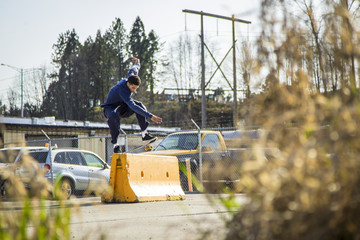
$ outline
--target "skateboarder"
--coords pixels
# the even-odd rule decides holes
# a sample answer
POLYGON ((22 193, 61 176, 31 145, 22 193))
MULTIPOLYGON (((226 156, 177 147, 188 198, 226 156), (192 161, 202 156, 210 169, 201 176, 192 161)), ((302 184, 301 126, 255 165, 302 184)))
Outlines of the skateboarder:
POLYGON ((147 132, 147 128, 149 124, 147 118, 158 124, 162 123, 162 118, 158 117, 151 113, 147 111, 146 107, 140 102, 132 99, 132 93, 136 92, 137 89, 141 83, 141 78, 137 75, 140 68, 140 60, 134 57, 132 59, 133 65, 130 69, 128 74, 126 78, 122 80, 111 89, 108 94, 106 101, 100 106, 104 108, 104 114, 108 121, 107 121, 110 129, 111 141, 114 145, 114 153, 120 153, 120 148, 117 142, 120 131, 120 118, 127 118, 135 113, 140 127, 142 132, 142 141, 148 141, 156 139, 147 132))

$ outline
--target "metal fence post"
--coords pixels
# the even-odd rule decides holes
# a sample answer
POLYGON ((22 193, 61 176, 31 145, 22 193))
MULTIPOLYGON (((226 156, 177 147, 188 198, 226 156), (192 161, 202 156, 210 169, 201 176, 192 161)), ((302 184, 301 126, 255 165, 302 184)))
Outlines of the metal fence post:
POLYGON ((127 135, 124 130, 120 128, 121 132, 124 134, 125 138, 125 152, 128 152, 128 146, 127 139, 127 135))
POLYGON ((51 148, 52 150, 51 144, 51 140, 47 134, 41 129, 42 133, 45 135, 48 140, 49 144, 49 150, 50 166, 50 171, 52 184, 54 184, 53 168, 52 163, 52 159, 51 148))
POLYGON ((199 179, 201 184, 203 184, 203 179, 202 174, 203 176, 202 167, 202 149, 201 134, 201 130, 200 128, 192 118, 191 120, 196 127, 198 131, 198 135, 199 149, 199 165, 200 179, 199 179))

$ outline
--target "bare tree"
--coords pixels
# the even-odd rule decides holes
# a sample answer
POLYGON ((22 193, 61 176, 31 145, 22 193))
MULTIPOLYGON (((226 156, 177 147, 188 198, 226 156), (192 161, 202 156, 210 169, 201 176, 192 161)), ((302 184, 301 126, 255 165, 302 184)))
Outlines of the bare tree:
POLYGON ((271 79, 277 79, 276 81, 292 84, 297 71, 305 71, 308 75, 308 79, 312 81, 315 87, 319 91, 327 92, 330 90, 335 91, 340 87, 345 88, 346 92, 351 92, 357 95, 357 90, 356 67, 359 66, 359 54, 357 48, 360 39, 358 30, 360 2, 353 0, 341 0, 335 1, 325 0, 321 1, 311 0, 296 0, 292 1, 263 1, 263 14, 262 18, 264 25, 264 29, 258 43, 259 47, 258 57, 259 65, 267 64, 269 71, 273 73, 271 79), (282 72, 285 72, 285 82, 283 78, 282 72), (289 75, 292 80, 287 82, 289 75), (273 59, 273 61, 265 61, 268 59, 273 59), (275 70, 276 76, 272 70, 275 70))
POLYGON ((10 88, 7 95, 8 95, 9 108, 8 113, 9 115, 14 116, 18 114, 19 110, 18 105, 20 97, 20 94, 14 88, 10 88))
MULTIPOLYGON (((186 89, 197 88, 199 84, 200 74, 199 68, 198 66, 200 61, 198 49, 198 39, 191 38, 191 35, 185 34, 180 36, 176 42, 170 46, 168 55, 168 59, 169 63, 166 67, 166 74, 173 79, 173 83, 175 83, 179 96, 181 93, 179 89, 186 89)), ((168 86, 172 83, 167 82, 168 83, 164 86, 168 86)), ((168 81, 169 78, 165 77, 168 81)))
POLYGON ((356 74, 356 66, 359 62, 360 57, 356 46, 359 46, 360 37, 359 30, 357 26, 359 23, 359 16, 360 2, 353 0, 346 0, 332 1, 326 0, 327 5, 331 6, 331 10, 325 19, 327 28, 324 35, 329 43, 333 57, 333 67, 337 72, 335 72, 335 79, 338 71, 340 75, 341 86, 345 91, 348 86, 350 89, 350 93, 353 97, 358 96, 356 74))
MULTIPOLYGON (((318 67, 320 73, 320 77, 323 87, 324 92, 326 93, 327 91, 327 79, 325 73, 324 61, 323 56, 323 49, 321 41, 321 18, 317 19, 315 15, 314 2, 313 0, 297 0, 294 2, 296 2, 303 13, 306 17, 307 21, 304 22, 308 24, 306 24, 309 28, 311 32, 313 41, 314 42, 315 54, 317 55, 316 59, 318 67)), ((316 85, 318 89, 319 90, 320 85, 316 85)))
POLYGON ((243 79, 245 88, 246 88, 246 97, 249 98, 251 93, 250 88, 251 73, 254 72, 255 63, 255 59, 253 55, 251 46, 249 42, 244 42, 242 46, 241 53, 240 68, 242 72, 243 79))
POLYGON ((48 87, 49 80, 46 75, 46 66, 42 66, 41 70, 32 71, 27 78, 24 90, 25 101, 24 102, 30 104, 28 105, 33 105, 40 109, 43 99, 44 95, 45 97, 46 90, 48 87))

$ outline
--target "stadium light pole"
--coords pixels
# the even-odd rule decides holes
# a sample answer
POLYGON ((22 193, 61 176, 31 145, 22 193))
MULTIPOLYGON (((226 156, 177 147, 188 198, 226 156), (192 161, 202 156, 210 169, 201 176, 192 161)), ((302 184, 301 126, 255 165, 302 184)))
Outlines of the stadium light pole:
MULTIPOLYGON (((21 77, 21 118, 25 117, 24 116, 23 111, 24 113, 23 108, 23 87, 24 73, 24 69, 22 68, 20 68, 6 64, 2 63, 0 65, 3 66, 9 67, 10 68, 20 73, 21 77)), ((42 68, 32 68, 32 70, 42 70, 42 68)))

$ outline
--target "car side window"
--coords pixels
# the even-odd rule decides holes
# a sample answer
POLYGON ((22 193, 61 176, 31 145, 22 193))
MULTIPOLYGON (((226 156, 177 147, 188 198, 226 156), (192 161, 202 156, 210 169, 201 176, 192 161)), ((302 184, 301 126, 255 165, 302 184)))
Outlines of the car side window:
POLYGON ((211 149, 213 151, 219 151, 221 150, 221 146, 219 138, 217 134, 207 134, 204 138, 202 143, 202 147, 205 147, 211 149))
POLYGON ((61 153, 57 153, 55 157, 54 162, 59 163, 65 163, 63 164, 67 163, 65 157, 65 153, 63 152, 59 152, 61 153))
POLYGON ((198 138, 197 134, 184 134, 183 136, 186 138, 183 138, 181 142, 182 142, 182 149, 186 149, 191 150, 196 149, 198 144, 198 138))
POLYGON ((83 158, 80 152, 67 152, 67 158, 70 164, 79 165, 86 165, 86 163, 85 163, 83 158))
POLYGON ((34 158, 37 162, 42 163, 46 163, 46 160, 48 155, 48 151, 33 151, 35 152, 30 152, 30 156, 34 158))
POLYGON ((104 167, 104 163, 96 156, 92 154, 88 153, 83 153, 84 155, 85 160, 87 165, 93 167, 97 167, 102 168, 104 167))

